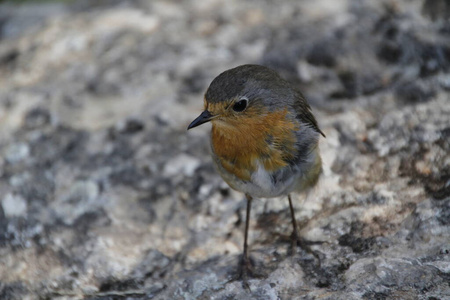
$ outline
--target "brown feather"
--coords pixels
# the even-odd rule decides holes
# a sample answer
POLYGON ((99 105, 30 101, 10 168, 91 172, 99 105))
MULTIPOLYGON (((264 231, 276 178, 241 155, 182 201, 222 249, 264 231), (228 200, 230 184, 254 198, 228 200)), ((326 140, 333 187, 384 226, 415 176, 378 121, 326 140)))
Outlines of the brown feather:
POLYGON ((275 171, 288 165, 290 161, 296 156, 296 151, 295 144, 296 140, 295 131, 298 130, 298 123, 290 121, 287 117, 287 110, 274 112, 267 114, 260 114, 257 110, 249 108, 246 114, 240 116, 238 120, 231 117, 226 118, 226 123, 218 118, 213 120, 212 135, 212 147, 220 162, 224 169, 243 180, 250 180, 252 173, 256 170, 258 161, 262 163, 264 167, 267 171, 275 171))

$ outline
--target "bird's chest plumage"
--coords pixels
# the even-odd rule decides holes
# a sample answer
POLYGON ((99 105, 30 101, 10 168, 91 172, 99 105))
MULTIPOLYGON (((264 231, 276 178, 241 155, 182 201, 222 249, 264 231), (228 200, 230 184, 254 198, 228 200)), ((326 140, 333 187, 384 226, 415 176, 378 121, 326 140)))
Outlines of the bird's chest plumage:
POLYGON ((214 160, 222 177, 232 187, 245 193, 266 197, 272 197, 281 191, 288 182, 275 182, 273 175, 281 170, 290 168, 290 162, 294 160, 297 155, 296 142, 296 132, 299 128, 297 123, 286 118, 287 111, 281 111, 268 114, 259 118, 241 119, 239 123, 224 126, 220 124, 213 124, 211 136, 212 148, 214 160), (256 195, 259 189, 260 195, 256 195))

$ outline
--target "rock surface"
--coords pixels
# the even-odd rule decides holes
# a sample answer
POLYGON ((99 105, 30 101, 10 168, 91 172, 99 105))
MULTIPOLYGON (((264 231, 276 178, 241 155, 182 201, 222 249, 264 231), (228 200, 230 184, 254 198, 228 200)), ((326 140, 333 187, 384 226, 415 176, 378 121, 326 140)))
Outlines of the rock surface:
POLYGON ((340 0, 336 1, 231 2, 223 0, 189 1, 80 1, 63 4, 0 4, 0 299, 434 299, 450 299, 450 12, 446 1, 393 0, 377 1, 340 0), (325 171, 317 188, 308 195, 297 195, 295 204, 303 238, 317 242, 310 247, 321 256, 321 265, 312 255, 299 248, 293 256, 289 255, 290 220, 287 199, 255 200, 250 233, 251 255, 262 277, 250 279, 250 290, 244 289, 240 281, 233 281, 242 247, 245 201, 242 195, 229 189, 215 172, 208 154, 208 125, 186 133, 186 126, 202 110, 202 96, 210 81, 223 70, 244 63, 259 63, 276 69, 305 93, 327 138, 320 141, 325 171))

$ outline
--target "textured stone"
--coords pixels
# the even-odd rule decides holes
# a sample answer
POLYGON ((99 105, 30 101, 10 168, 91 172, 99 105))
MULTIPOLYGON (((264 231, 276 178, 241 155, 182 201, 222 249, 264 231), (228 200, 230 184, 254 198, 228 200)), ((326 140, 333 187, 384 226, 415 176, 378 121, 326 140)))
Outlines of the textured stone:
POLYGON ((1 204, 2 202, 3 211, 6 217, 23 216, 26 212, 27 206, 26 202, 23 198, 19 196, 15 196, 11 194, 8 194, 3 197, 1 204))
POLYGON ((259 2, 229 1, 82 1, 36 4, 0 3, 0 299, 332 299, 447 299, 449 294, 450 238, 450 108, 448 101, 450 58, 446 1, 360 1, 356 0, 259 2), (226 69, 245 63, 261 63, 275 69, 303 91, 327 137, 319 142, 325 169, 318 185, 306 195, 292 195, 302 236, 321 259, 300 248, 290 256, 291 223, 287 198, 255 199, 250 224, 250 253, 257 276, 249 280, 250 291, 235 277, 242 249, 246 202, 243 195, 228 188, 214 169, 209 153, 208 124, 186 132, 186 126, 203 110, 202 96, 212 79, 226 69))

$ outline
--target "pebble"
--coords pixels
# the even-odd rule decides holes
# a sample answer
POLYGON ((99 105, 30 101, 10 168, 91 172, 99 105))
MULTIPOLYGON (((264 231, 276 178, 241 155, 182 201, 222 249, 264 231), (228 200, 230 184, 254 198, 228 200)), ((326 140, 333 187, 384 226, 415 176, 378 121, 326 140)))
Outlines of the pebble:
POLYGON ((187 176, 192 176, 201 163, 199 159, 193 157, 186 154, 180 154, 174 158, 169 160, 165 166, 163 171, 163 175, 167 177, 174 176, 181 173, 187 176))
POLYGON ((27 205, 26 201, 22 197, 9 193, 1 200, 2 207, 6 217, 11 217, 22 216, 26 213, 27 209, 27 205))
POLYGON ((18 144, 13 144, 9 146, 6 150, 5 156, 6 160, 10 163, 17 163, 25 159, 29 156, 30 152, 30 150, 29 146, 25 143, 16 143, 18 144))

